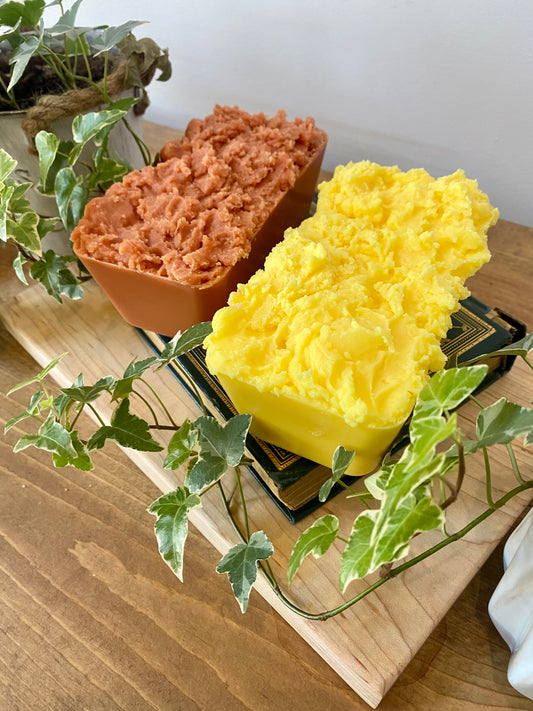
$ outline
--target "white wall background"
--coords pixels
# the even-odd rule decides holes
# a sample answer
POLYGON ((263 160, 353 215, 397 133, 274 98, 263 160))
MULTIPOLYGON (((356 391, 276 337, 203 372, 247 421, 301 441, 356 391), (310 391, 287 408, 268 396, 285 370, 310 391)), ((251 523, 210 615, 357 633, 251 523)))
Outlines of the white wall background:
POLYGON ((331 169, 339 163, 368 159, 405 168, 424 166, 435 177, 463 168, 486 191, 503 218, 533 226, 533 0, 295 0, 97 0, 86 0, 79 10, 79 24, 118 24, 130 18, 150 22, 136 30, 137 37, 148 35, 170 51, 174 75, 169 83, 153 82, 149 89, 151 103, 146 118, 183 129, 190 118, 208 115, 215 103, 238 105, 251 112, 262 110, 270 114, 283 107, 291 117, 311 115, 330 136, 324 167, 331 169))

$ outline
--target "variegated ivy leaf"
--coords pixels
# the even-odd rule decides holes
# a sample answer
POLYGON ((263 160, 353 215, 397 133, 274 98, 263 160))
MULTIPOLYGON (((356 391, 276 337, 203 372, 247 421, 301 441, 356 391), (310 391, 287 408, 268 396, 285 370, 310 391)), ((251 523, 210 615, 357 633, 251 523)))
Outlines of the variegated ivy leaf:
POLYGON ((50 413, 45 421, 39 429, 37 434, 27 434, 20 438, 14 447, 14 451, 18 452, 30 446, 57 454, 59 457, 72 458, 76 458, 78 454, 72 440, 71 433, 66 430, 65 427, 56 421, 53 413, 50 413))
POLYGON ((480 411, 477 418, 476 427, 477 440, 465 442, 465 449, 470 452, 474 452, 483 447, 489 447, 495 444, 508 444, 518 437, 525 435, 525 445, 530 444, 533 440, 533 409, 521 406, 501 397, 498 401, 480 411))
POLYGON ((75 384, 69 387, 61 389, 61 392, 70 399, 76 402, 84 404, 92 402, 98 398, 104 392, 110 392, 115 382, 113 376, 107 376, 100 378, 97 382, 92 385, 83 385, 80 374, 75 384))
POLYGON ((382 466, 381 469, 374 473, 365 477, 364 483, 366 488, 375 500, 382 500, 386 487, 394 466, 394 462, 389 462, 382 466))
POLYGON ((37 133, 35 140, 35 145, 39 155, 39 165, 41 186, 45 187, 47 182, 48 173, 55 160, 60 144, 60 140, 55 134, 42 130, 37 133))
POLYGON ((73 230, 81 218, 90 196, 88 191, 83 184, 83 178, 76 175, 70 165, 60 169, 55 178, 54 186, 56 194, 56 200, 60 216, 67 231, 73 230))
POLYGON ((7 225, 10 212, 12 212, 12 200, 14 193, 14 186, 10 185, 0 185, 0 240, 6 242, 10 234, 8 236, 8 230, 7 225))
POLYGON ((247 610, 250 592, 257 576, 257 567, 258 561, 268 559, 273 553, 273 546, 271 542, 263 531, 257 531, 252 534, 248 543, 240 543, 234 546, 219 562, 216 569, 219 574, 227 573, 234 594, 243 613, 247 610))
POLYGON ((457 428, 457 416, 456 412, 447 418, 440 415, 425 415, 423 411, 419 411, 417 416, 413 416, 409 430, 411 440, 402 457, 408 464, 412 468, 419 468, 429 465, 434 455, 435 449, 437 445, 451 437, 457 428))
POLYGON ((28 406, 24 412, 10 419, 6 424, 4 429, 4 433, 23 420, 29 417, 40 415, 40 404, 44 395, 44 391, 40 390, 32 395, 28 406))
POLYGON ((191 492, 200 493, 208 487, 216 482, 225 474, 228 469, 228 462, 223 458, 214 454, 208 450, 202 450, 186 474, 186 483, 191 492))
POLYGON ((68 456, 65 454, 53 453, 53 460, 56 467, 74 466, 76 468, 83 471, 90 471, 94 469, 94 465, 92 461, 85 445, 81 442, 77 431, 70 431, 71 442, 75 450, 75 456, 68 456))
POLYGON ((482 383, 488 371, 487 364, 467 367, 455 368, 440 371, 433 375, 418 396, 413 415, 414 420, 422 411, 437 414, 455 409, 482 383))
POLYGON ((108 439, 112 439, 122 446, 142 451, 160 452, 163 448, 152 436, 147 422, 129 411, 129 399, 125 398, 118 406, 112 414, 110 425, 101 426, 90 438, 88 444, 89 450, 102 448, 108 439))
POLYGON ((61 256, 56 254, 51 250, 47 250, 42 260, 33 263, 30 269, 30 274, 33 279, 42 283, 49 295, 56 299, 61 304, 63 295, 71 299, 79 299, 83 294, 83 289, 79 284, 75 276, 69 269, 67 265, 70 260, 69 256, 61 256))
POLYGON ((148 512, 157 516, 154 528, 160 554, 179 579, 183 581, 183 556, 184 546, 188 533, 188 516, 191 509, 201 505, 201 500, 199 496, 192 494, 185 488, 180 487, 173 491, 160 497, 149 506, 148 512))
POLYGON ((67 354, 68 353, 63 353, 55 358, 38 374, 18 384, 11 388, 7 394, 8 396, 17 391, 31 384, 41 383, 48 375, 67 354))
POLYGON ((13 268, 16 275, 20 281, 26 285, 29 285, 24 272, 24 266, 29 260, 21 253, 23 252, 19 252, 13 261, 13 268))
POLYGON ((190 420, 187 419, 173 435, 168 445, 168 453, 164 461, 164 468, 171 469, 177 469, 189 459, 196 444, 198 435, 197 431, 193 426, 190 420))
POLYGON ((195 421, 195 426, 198 430, 199 436, 200 452, 209 452, 227 462, 228 466, 238 466, 244 454, 246 438, 251 421, 251 416, 247 414, 240 414, 231 418, 221 425, 215 418, 208 416, 202 416, 195 421))
POLYGON ((114 400, 118 400, 123 398, 129 396, 132 391, 134 381, 142 377, 147 370, 149 370, 158 359, 154 355, 140 361, 134 360, 128 365, 121 379, 117 380, 114 387, 112 398, 114 400))
MULTIPOLYGON (((488 356, 492 357, 497 356, 507 356, 514 355, 524 357, 533 349, 533 331, 521 339, 510 345, 479 357, 486 358, 488 356)), ((474 362, 480 358, 478 357, 462 363, 464 367, 474 362)))
POLYGON ((442 441, 448 438, 456 429, 456 415, 454 414, 447 421, 443 419, 441 428, 437 430, 431 430, 426 438, 423 434, 416 442, 412 442, 405 450, 401 458, 390 467, 390 472, 384 490, 373 536, 379 538, 387 535, 387 526, 389 520, 397 510, 403 509, 405 501, 412 502, 412 495, 416 493, 420 486, 427 484, 432 480, 443 475, 446 461, 444 455, 435 456, 436 446, 442 441))
POLYGON ((161 363, 160 367, 166 366, 174 359, 188 352, 194 348, 202 344, 205 339, 212 331, 212 326, 210 321, 208 322, 202 322, 194 325, 189 328, 183 333, 179 332, 166 344, 161 353, 160 359, 161 363))
POLYGON ((221 426, 215 418, 208 416, 203 416, 193 422, 198 434, 199 453, 197 461, 191 467, 187 475, 187 485, 191 491, 199 493, 222 477, 229 467, 235 467, 240 463, 244 455, 246 438, 252 417, 247 414, 240 414, 230 419, 221 426))
POLYGON ((313 523, 309 528, 300 535, 291 553, 288 565, 287 574, 288 583, 290 584, 301 565, 303 561, 309 554, 313 554, 316 559, 325 554, 337 536, 339 528, 339 522, 336 516, 330 514, 326 514, 313 523))
POLYGON ((17 165, 17 161, 8 154, 4 149, 0 148, 0 182, 3 182, 13 171, 17 165))
POLYGON ((364 511, 355 519, 348 543, 342 555, 339 576, 340 587, 343 593, 352 580, 361 578, 373 572, 383 565, 404 557, 408 552, 410 543, 414 535, 421 531, 432 530, 444 522, 444 512, 433 500, 430 486, 426 486, 404 498, 399 507, 388 516, 380 534, 376 535, 377 524, 380 518, 380 510, 364 511))
POLYGON ((350 450, 346 450, 342 445, 336 448, 333 456, 332 465, 332 476, 321 486, 318 497, 321 502, 326 501, 333 487, 344 475, 348 466, 352 462, 355 452, 350 450))
POLYGON ((5 225, 6 231, 6 235, 22 247, 40 256, 42 250, 41 243, 41 238, 39 232, 39 226, 40 218, 35 212, 27 212, 18 216, 17 220, 7 219, 5 225))
POLYGON ((69 155, 69 162, 71 166, 75 164, 82 152, 85 146, 90 140, 94 139, 96 145, 100 145, 109 132, 127 113, 126 109, 114 108, 116 109, 107 109, 97 112, 90 112, 76 116, 72 123, 72 132, 75 144, 69 155))

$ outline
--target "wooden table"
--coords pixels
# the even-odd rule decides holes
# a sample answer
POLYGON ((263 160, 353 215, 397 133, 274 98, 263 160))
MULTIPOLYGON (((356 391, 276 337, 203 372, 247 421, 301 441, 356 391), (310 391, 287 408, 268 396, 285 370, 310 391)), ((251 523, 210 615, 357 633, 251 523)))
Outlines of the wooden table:
MULTIPOLYGON (((253 594, 247 615, 241 615, 224 577, 213 574, 219 555, 207 540, 193 529, 188 542, 185 582, 181 585, 161 561, 153 539, 153 518, 144 510, 160 491, 121 451, 112 447, 98 453, 95 471, 55 470, 46 456, 32 448, 14 456, 11 448, 22 431, 31 431, 23 425, 0 439, 2 559, 1 568, 1 647, 0 706, 1 710, 82 709, 193 709, 322 711, 329 708, 339 711, 369 708, 265 601, 253 594)), ((487 612, 487 603, 502 573, 500 545, 428 639, 379 705, 384 710, 533 709, 533 702, 515 693, 506 680, 509 651, 492 625, 487 612)), ((503 220, 489 233, 493 259, 469 284, 476 297, 511 312, 533 329, 533 230, 503 220)), ((17 392, 6 398, 7 389, 38 371, 38 366, 4 328, 0 328, 0 415, 3 423, 26 407, 26 393, 17 392)), ((9 269, 9 249, 0 251, 1 300, 18 289, 9 269)))

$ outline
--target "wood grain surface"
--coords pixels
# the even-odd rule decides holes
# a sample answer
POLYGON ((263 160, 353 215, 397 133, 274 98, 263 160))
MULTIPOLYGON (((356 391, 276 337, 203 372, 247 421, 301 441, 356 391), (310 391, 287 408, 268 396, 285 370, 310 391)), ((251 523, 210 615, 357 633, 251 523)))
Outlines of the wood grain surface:
MULTIPOLYGON (((26 427, 24 422, 0 441, 2 486, 2 579, 0 708, 13 709, 302 709, 364 709, 369 707, 261 597, 253 592, 249 612, 242 616, 225 579, 213 572, 227 534, 205 529, 213 545, 192 528, 188 542, 184 584, 180 584, 160 560, 153 535, 153 519, 144 509, 170 481, 154 484, 115 446, 98 453, 95 472, 54 469, 45 455, 30 449, 15 456, 10 449, 26 427)), ((533 709, 533 703, 514 692, 505 679, 509 651, 493 627, 487 613, 487 602, 501 574, 501 544, 477 574, 476 549, 491 546, 492 530, 472 544, 473 552, 456 565, 472 569, 471 580, 442 621, 429 619, 427 639, 377 707, 381 709, 533 709)), ((475 297, 506 309, 532 326, 533 230, 502 222, 491 233, 491 246, 497 257, 471 285, 475 297)), ((26 407, 26 393, 3 394, 14 384, 37 372, 38 366, 4 328, 0 332, 0 414, 3 422, 26 407)), ((2 313, 8 323, 13 302, 40 326, 54 308, 44 295, 20 301, 6 266, 9 251, 2 249, 2 313)), ((427 594, 453 585, 435 566, 424 581, 411 580, 405 585, 423 585, 427 594)), ((389 668, 399 639, 390 637, 390 650, 383 642, 373 662, 389 668)), ((94 346, 89 340, 79 358, 89 366, 94 346)), ((501 526, 507 530, 524 505, 509 513, 501 526)), ((418 599, 423 625, 428 614, 424 597, 418 599)), ((264 503, 254 500, 254 517, 259 520, 264 503)), ((512 387, 521 395, 521 370, 512 387)), ((381 608, 382 598, 369 603, 370 608, 381 608)), ((361 633, 373 636, 362 624, 361 633)), ((54 344, 42 343, 44 352, 54 344)), ((282 525, 275 516, 270 524, 282 525)))

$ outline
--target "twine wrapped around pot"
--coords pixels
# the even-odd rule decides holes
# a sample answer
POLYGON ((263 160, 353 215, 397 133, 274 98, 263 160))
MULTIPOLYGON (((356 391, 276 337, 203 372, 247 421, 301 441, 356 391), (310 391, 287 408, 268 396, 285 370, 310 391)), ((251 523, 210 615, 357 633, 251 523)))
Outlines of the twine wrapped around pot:
MULTIPOLYGON (((69 90, 59 95, 43 95, 35 105, 27 111, 22 123, 22 127, 28 139, 30 152, 36 153, 34 142, 37 133, 42 130, 49 130, 52 124, 61 119, 80 114, 96 109, 105 102, 103 92, 95 87, 86 87, 79 89, 69 90)), ((127 84, 129 61, 125 60, 108 76, 105 87, 107 95, 111 97, 116 96, 128 88, 127 84)), ((155 72, 157 66, 153 63, 147 65, 140 75, 144 87, 149 84, 155 72)), ((135 115, 142 115, 150 103, 146 93, 143 88, 143 94, 141 99, 133 108, 135 115)), ((103 88, 103 80, 98 85, 103 88)))

